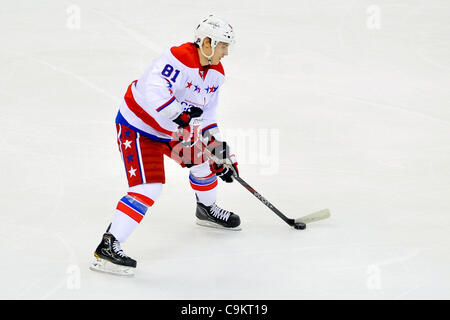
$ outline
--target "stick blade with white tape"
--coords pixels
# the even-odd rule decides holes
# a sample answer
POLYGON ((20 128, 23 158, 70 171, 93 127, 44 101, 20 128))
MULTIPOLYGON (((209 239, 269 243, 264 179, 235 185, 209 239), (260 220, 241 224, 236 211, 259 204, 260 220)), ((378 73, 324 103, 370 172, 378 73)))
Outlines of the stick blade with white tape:
POLYGON ((329 209, 324 209, 319 211, 318 211, 299 218, 295 219, 295 223, 302 223, 306 224, 326 219, 330 217, 331 215, 329 209))

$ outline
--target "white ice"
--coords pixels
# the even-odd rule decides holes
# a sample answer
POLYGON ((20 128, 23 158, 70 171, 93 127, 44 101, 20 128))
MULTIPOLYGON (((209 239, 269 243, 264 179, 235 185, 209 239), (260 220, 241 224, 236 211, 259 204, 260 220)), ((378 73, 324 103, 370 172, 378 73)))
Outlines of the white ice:
POLYGON ((0 72, 1 124, 0 299, 443 299, 450 299, 450 23, 450 4, 447 0, 257 1, 105 1, 3 1, 0 10, 0 72), (165 48, 192 40, 193 28, 208 13, 220 14, 232 23, 238 39, 230 55, 223 60, 228 80, 221 90, 220 124, 225 136, 236 144, 242 177, 292 219, 328 207, 333 216, 302 231, 292 229, 237 183, 220 185, 220 205, 241 215, 242 232, 229 232, 202 228, 194 223, 195 200, 187 179, 187 171, 166 159, 167 181, 162 196, 122 248, 139 262, 135 277, 130 279, 92 272, 88 268, 94 252, 121 196, 127 191, 125 175, 116 144, 114 120, 119 102, 126 89, 165 48), (254 143, 239 140, 236 133, 253 137, 254 143))

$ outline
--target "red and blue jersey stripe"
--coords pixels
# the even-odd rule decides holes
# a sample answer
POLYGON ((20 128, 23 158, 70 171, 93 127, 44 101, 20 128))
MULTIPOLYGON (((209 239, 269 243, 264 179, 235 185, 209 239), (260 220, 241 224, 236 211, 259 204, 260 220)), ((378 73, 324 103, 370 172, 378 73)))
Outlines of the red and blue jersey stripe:
POLYGON ((156 111, 160 112, 162 110, 167 107, 175 101, 175 97, 172 97, 172 98, 161 106, 156 109, 156 111))
POLYGON ((211 129, 217 127, 217 123, 212 123, 214 124, 211 124, 202 129, 202 133, 203 135, 206 131, 211 129))
MULTIPOLYGON (((152 128, 160 133, 170 136, 172 136, 173 132, 163 128, 158 122, 137 103, 133 95, 132 90, 132 86, 136 86, 137 80, 135 80, 129 86, 124 98, 127 106, 134 114, 146 124, 152 128)), ((166 107, 174 101, 176 97, 172 97, 171 99, 157 109, 163 108, 161 110, 166 107)))

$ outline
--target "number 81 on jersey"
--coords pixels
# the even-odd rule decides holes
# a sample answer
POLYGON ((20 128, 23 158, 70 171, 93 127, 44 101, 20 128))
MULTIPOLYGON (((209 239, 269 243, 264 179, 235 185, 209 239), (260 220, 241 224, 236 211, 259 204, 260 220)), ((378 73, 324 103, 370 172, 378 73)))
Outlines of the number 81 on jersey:
POLYGON ((175 73, 171 79, 169 79, 173 82, 175 82, 180 72, 180 70, 175 70, 174 69, 170 64, 166 64, 164 68, 161 73, 164 76, 169 78, 172 74, 174 70, 175 71, 175 73))

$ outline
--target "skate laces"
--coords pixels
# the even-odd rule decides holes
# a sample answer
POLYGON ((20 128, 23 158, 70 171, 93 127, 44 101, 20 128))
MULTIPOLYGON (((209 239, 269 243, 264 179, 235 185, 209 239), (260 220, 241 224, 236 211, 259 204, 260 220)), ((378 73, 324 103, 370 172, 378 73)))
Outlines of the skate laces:
POLYGON ((227 221, 229 218, 231 214, 231 212, 226 210, 219 207, 214 203, 211 208, 211 212, 214 217, 227 221))
POLYGON ((118 240, 115 240, 112 245, 112 247, 115 253, 120 256, 123 257, 127 257, 123 251, 120 246, 120 244, 118 240))

